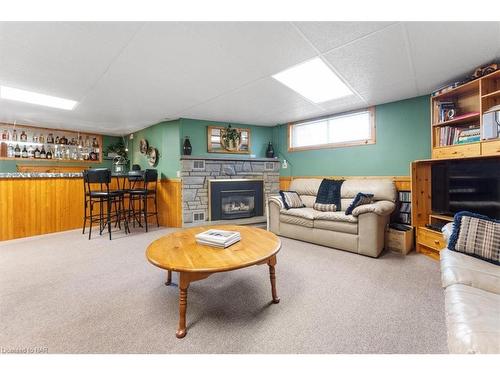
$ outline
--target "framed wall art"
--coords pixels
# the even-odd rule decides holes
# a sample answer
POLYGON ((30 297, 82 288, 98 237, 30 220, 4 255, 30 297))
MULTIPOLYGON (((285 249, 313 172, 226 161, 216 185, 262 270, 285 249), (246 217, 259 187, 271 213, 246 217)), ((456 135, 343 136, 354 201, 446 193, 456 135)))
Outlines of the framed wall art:
POLYGON ((227 127, 213 126, 207 126, 207 140, 208 144, 207 146, 208 152, 217 153, 250 154, 250 129, 246 128, 236 128, 229 125, 227 127))

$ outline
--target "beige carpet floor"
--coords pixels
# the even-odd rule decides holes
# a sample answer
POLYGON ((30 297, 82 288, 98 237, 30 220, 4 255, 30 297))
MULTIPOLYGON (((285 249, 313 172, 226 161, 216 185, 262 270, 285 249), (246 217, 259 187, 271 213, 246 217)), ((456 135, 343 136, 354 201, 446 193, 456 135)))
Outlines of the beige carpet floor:
POLYGON ((98 236, 90 241, 78 231, 73 231, 0 243, 0 348, 47 348, 49 353, 447 353, 443 292, 440 286, 439 263, 424 256, 413 253, 405 257, 388 252, 376 259, 283 238, 277 266, 277 285, 281 303, 277 305, 269 304, 271 297, 267 266, 257 266, 232 272, 212 275, 207 279, 191 284, 188 297, 188 335, 180 341, 174 337, 178 316, 178 291, 176 286, 164 286, 165 272, 147 263, 144 253, 149 242, 173 230, 162 228, 147 233, 137 230, 128 236, 117 232, 112 241, 98 236))

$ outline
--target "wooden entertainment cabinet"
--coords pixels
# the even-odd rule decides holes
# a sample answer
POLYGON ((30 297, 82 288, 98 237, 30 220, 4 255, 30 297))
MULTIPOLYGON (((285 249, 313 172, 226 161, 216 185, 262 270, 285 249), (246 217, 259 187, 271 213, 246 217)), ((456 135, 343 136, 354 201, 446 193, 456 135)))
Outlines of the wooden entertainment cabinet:
POLYGON ((439 259, 441 250, 447 246, 441 232, 428 228, 426 224, 446 223, 453 221, 453 217, 432 213, 432 164, 446 160, 492 159, 500 157, 500 138, 490 139, 483 139, 483 114, 492 107, 500 104, 500 69, 494 72, 434 96, 430 97, 431 121, 431 141, 432 159, 415 161, 411 163, 411 221, 416 233, 415 243, 417 252, 422 253, 435 259, 439 259), (470 132, 475 133, 468 137, 463 135, 470 132), (449 109, 453 109, 450 115, 449 109))
MULTIPOLYGON (((412 206, 411 210, 412 214, 412 224, 416 229, 416 252, 425 254, 439 261, 440 251, 446 247, 446 243, 441 233, 426 227, 426 224, 446 223, 453 221, 453 217, 449 216, 441 215, 432 212, 432 164, 439 163, 447 159, 431 159, 427 160, 422 160, 411 162, 412 206)), ((483 160, 495 158, 500 158, 500 154, 495 156, 471 157, 462 159, 470 159, 483 160)), ((457 161, 456 157, 448 160, 457 161)))

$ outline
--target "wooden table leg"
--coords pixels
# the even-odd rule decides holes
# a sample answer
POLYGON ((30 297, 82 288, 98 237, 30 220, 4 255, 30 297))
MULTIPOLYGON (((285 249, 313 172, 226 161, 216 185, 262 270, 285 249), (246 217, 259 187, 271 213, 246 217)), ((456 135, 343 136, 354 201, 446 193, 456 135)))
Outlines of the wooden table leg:
POLYGON ((167 282, 166 280, 165 285, 169 286, 170 284, 171 286, 172 276, 172 272, 173 271, 169 270, 167 272, 167 282))
POLYGON ((195 273, 179 272, 179 319, 178 328, 176 332, 176 337, 180 339, 186 336, 187 331, 186 326, 187 295, 188 288, 191 282, 204 279, 211 275, 211 273, 195 273))
POLYGON ((269 270, 270 274, 271 287, 272 293, 272 302, 276 304, 280 302, 280 298, 277 296, 276 287, 275 264, 276 266, 277 261, 276 260, 276 256, 272 256, 268 261, 269 270))
POLYGON ((186 273, 180 271, 179 276, 179 319, 178 328, 176 332, 176 337, 181 338, 185 337, 186 333, 186 321, 187 299, 187 293, 190 282, 189 277, 186 273))

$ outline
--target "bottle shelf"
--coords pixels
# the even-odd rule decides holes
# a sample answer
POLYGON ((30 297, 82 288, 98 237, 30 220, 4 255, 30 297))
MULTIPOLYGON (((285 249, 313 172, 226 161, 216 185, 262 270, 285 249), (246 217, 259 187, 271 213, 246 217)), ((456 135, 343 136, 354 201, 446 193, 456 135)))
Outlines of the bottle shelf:
POLYGON ((103 155, 102 142, 103 139, 101 135, 67 130, 36 127, 25 125, 0 123, 0 160, 8 160, 38 162, 69 163, 101 163, 103 155), (36 148, 41 153, 43 147, 44 155, 50 152, 53 158, 34 157, 36 148), (21 152, 21 157, 14 157, 14 148, 19 148, 21 152), (22 157, 22 150, 28 151, 31 157, 22 157), (52 142, 47 142, 47 140, 52 140, 52 142))

